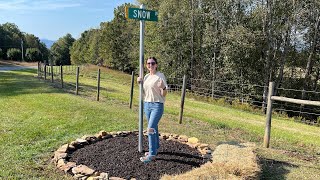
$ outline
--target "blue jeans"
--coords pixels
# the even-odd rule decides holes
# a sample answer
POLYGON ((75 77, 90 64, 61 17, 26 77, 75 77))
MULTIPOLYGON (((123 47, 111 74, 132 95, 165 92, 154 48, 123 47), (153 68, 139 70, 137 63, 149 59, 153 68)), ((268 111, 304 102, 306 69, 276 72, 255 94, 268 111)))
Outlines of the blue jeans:
POLYGON ((148 128, 147 133, 148 131, 149 152, 149 155, 156 155, 159 147, 159 139, 158 124, 163 114, 164 108, 164 104, 159 102, 145 102, 144 105, 144 111, 147 118, 148 124, 148 128))

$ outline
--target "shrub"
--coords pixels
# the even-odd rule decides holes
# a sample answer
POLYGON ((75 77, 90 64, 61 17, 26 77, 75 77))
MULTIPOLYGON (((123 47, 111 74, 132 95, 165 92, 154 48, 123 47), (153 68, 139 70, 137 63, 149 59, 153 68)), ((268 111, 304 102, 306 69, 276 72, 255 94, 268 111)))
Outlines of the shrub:
POLYGON ((16 48, 10 48, 9 50, 8 48, 7 54, 7 58, 11 60, 21 60, 21 50, 16 48))
POLYGON ((41 53, 39 49, 37 48, 27 48, 26 53, 26 61, 28 62, 41 60, 41 53))

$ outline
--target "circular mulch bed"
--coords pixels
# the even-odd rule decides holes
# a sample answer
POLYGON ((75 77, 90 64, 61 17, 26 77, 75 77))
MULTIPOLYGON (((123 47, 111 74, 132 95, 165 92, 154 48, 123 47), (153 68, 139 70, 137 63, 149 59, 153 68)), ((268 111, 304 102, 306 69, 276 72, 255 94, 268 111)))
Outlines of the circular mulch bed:
MULTIPOLYGON (((104 172, 106 179, 110 177, 117 177, 127 179, 159 179, 165 174, 170 175, 181 174, 199 167, 211 159, 209 158, 199 152, 201 144, 196 142, 192 144, 188 143, 188 138, 186 137, 182 138, 177 135, 161 136, 160 141, 160 147, 155 160, 149 163, 145 164, 138 159, 144 155, 144 151, 143 153, 138 152, 138 132, 133 133, 119 133, 115 135, 104 136, 104 138, 97 140, 96 136, 86 137, 87 141, 83 141, 85 138, 75 141, 60 148, 55 154, 54 161, 60 169, 75 175, 79 178, 83 178, 86 173, 87 177, 91 176, 100 176, 101 178, 100 172, 104 172), (76 170, 78 165, 82 166, 89 167, 89 170, 76 170)), ((147 136, 144 136, 143 150, 148 150, 147 142, 148 142, 147 136)), ((205 149, 210 153, 206 144, 205 145, 205 149)))

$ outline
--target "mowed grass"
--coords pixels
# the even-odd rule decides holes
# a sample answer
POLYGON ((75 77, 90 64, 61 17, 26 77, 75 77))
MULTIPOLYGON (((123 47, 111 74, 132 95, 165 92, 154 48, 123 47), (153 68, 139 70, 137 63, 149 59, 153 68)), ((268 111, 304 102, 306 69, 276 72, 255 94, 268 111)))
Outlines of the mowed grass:
POLYGON ((60 175, 57 176, 53 173, 44 165, 49 161, 53 151, 63 144, 69 142, 78 138, 85 134, 92 134, 96 133, 100 130, 112 131, 123 130, 133 130, 137 129, 137 117, 134 112, 121 105, 115 105, 110 102, 101 103, 78 97, 53 88, 47 84, 34 78, 35 70, 28 70, 30 71, 0 72, 0 155, 1 159, 0 164, 0 178, 9 179, 13 178, 22 179, 42 178, 47 180, 47 177, 59 179, 60 175))
MULTIPOLYGON (((86 134, 94 134, 101 130, 111 131, 126 130, 138 130, 138 89, 136 85, 133 100, 134 106, 132 111, 128 106, 130 91, 131 76, 108 69, 102 69, 101 78, 101 93, 99 102, 95 101, 97 67, 91 67, 81 69, 79 82, 80 82, 79 96, 74 96, 75 75, 70 73, 64 76, 66 89, 59 88, 59 82, 52 83, 35 78, 36 70, 29 70, 6 72, 0 72, 0 174, 0 178, 35 179, 67 179, 71 177, 59 172, 49 163, 52 152, 60 146, 86 134)), ((165 106, 165 114, 160 123, 160 131, 198 137, 201 142, 208 143, 213 149, 221 143, 255 142, 257 146, 257 153, 261 160, 262 172, 261 179, 316 179, 320 177, 319 153, 320 139, 319 127, 308 126, 288 119, 272 117, 271 148, 267 149, 262 147, 265 120, 265 116, 207 102, 196 100, 187 96, 185 104, 183 123, 179 125, 178 120, 180 104, 180 93, 169 93, 165 106)))

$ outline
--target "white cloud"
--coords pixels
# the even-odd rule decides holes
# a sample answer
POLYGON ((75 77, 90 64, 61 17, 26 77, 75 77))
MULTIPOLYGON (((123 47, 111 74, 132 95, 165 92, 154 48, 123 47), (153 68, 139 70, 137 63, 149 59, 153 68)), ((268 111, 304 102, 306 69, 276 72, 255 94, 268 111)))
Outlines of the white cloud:
POLYGON ((82 2, 84 1, 60 0, 48 0, 42 1, 22 0, 17 0, 9 1, 9 2, 6 0, 0 0, 0 11, 11 11, 20 10, 24 11, 41 10, 54 10, 68 8, 77 7, 82 6, 82 2))

